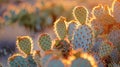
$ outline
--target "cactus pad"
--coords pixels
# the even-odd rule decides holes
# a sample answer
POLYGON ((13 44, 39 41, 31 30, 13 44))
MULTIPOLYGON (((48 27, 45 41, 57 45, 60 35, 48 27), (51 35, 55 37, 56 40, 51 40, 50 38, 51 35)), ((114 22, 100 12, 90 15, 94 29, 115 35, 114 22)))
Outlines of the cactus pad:
POLYGON ((87 20, 88 16, 88 10, 84 7, 77 6, 79 7, 75 7, 73 11, 73 15, 77 21, 78 21, 82 24, 85 24, 87 20))
POLYGON ((38 42, 40 47, 42 48, 42 50, 46 51, 51 49, 52 42, 50 36, 47 34, 41 34, 39 38, 39 40, 38 41, 40 42, 38 42))
POLYGON ((55 49, 60 50, 64 58, 67 58, 70 54, 70 52, 72 49, 71 45, 65 40, 59 40, 61 41, 57 40, 56 41, 56 42, 54 46, 52 47, 55 49))
POLYGON ((93 44, 93 39, 92 41, 93 37, 93 34, 91 28, 87 25, 81 25, 83 26, 79 26, 77 30, 75 32, 73 42, 74 46, 73 44, 75 50, 80 48, 84 50, 83 51, 87 52, 88 51, 92 48, 93 44))
POLYGON ((33 54, 33 58, 37 64, 37 67, 41 67, 42 65, 42 61, 40 53, 41 52, 36 50, 33 54))
POLYGON ((31 46, 33 46, 32 39, 28 36, 21 36, 17 38, 17 42, 16 43, 19 50, 28 55, 30 55, 31 52, 33 47, 31 46))
POLYGON ((65 38, 67 33, 65 21, 66 19, 63 17, 61 17, 57 20, 56 21, 54 25, 55 32, 58 38, 60 39, 64 39, 65 38))
POLYGON ((61 60, 54 58, 51 57, 48 62, 47 61, 46 67, 64 67, 64 65, 61 60))
POLYGON ((79 59, 76 59, 72 62, 71 67, 92 67, 92 66, 88 60, 81 58, 77 58, 79 59))
POLYGON ((14 55, 10 57, 9 58, 9 63, 10 67, 28 67, 26 60, 21 56, 14 55))
POLYGON ((37 65, 32 56, 33 55, 30 55, 26 57, 26 61, 27 61, 29 67, 37 67, 37 65))
POLYGON ((77 22, 73 21, 71 21, 68 26, 68 38, 71 42, 72 41, 73 35, 75 31, 77 26, 77 22))
POLYGON ((102 42, 102 43, 99 48, 98 55, 99 53, 100 58, 103 58, 109 56, 113 49, 113 47, 111 43, 112 42, 106 41, 102 42))

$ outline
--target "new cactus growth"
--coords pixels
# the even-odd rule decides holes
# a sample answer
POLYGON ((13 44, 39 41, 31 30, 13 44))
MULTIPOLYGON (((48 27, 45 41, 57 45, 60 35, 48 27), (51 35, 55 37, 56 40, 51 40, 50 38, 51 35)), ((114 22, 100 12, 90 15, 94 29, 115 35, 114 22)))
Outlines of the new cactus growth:
POLYGON ((47 34, 41 34, 39 38, 39 40, 38 41, 40 42, 38 42, 40 47, 42 48, 42 50, 46 51, 51 49, 52 42, 50 36, 47 34))
POLYGON ((79 48, 83 49, 83 51, 87 52, 92 48, 93 44, 93 35, 91 27, 87 24, 88 14, 88 12, 86 8, 84 7, 76 7, 73 12, 73 13, 78 20, 79 20, 79 22, 83 25, 79 25, 74 34, 73 42, 74 46, 74 49, 78 49, 79 48), (81 15, 79 15, 80 12, 81 13, 84 15, 85 15, 84 18, 80 19, 80 17, 81 16, 82 18, 83 16, 81 15), (77 16, 75 15, 78 14, 79 16, 77 16), (78 19, 77 17, 79 17, 78 19), (77 12, 77 11, 78 11, 79 12, 77 12), (83 12, 83 11, 84 11, 85 12, 83 12))
POLYGON ((22 37, 18 37, 16 43, 17 46, 19 50, 27 55, 30 55, 32 51, 33 46, 32 48, 33 45, 32 40, 29 36, 20 36, 22 37))
POLYGON ((66 36, 67 32, 66 27, 66 22, 65 24, 66 19, 64 17, 60 17, 59 19, 55 21, 54 27, 55 31, 56 34, 59 39, 64 39, 66 36))
POLYGON ((21 57, 23 56, 16 55, 12 55, 14 56, 9 57, 8 61, 9 59, 9 63, 10 67, 29 67, 25 59, 26 58, 21 57))

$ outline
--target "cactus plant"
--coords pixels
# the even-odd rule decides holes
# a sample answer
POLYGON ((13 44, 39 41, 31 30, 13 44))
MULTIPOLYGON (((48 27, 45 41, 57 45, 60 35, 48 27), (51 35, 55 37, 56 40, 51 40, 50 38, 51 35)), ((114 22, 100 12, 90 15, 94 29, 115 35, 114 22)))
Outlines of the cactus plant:
POLYGON ((47 64, 46 62, 46 67, 64 67, 64 65, 60 59, 53 56, 48 60, 47 64))
POLYGON ((63 54, 61 55, 65 58, 69 58, 67 57, 69 56, 72 49, 71 44, 70 46, 70 42, 69 44, 66 40, 55 40, 55 44, 54 44, 53 48, 58 50, 63 54))
POLYGON ((51 49, 52 42, 50 36, 47 34, 41 34, 39 38, 39 40, 38 41, 40 42, 38 42, 40 47, 42 48, 42 50, 46 51, 51 49))
POLYGON ((26 58, 21 57, 23 56, 18 55, 14 55, 10 57, 9 57, 8 61, 9 59, 9 63, 10 67, 29 67, 25 59, 26 58))
POLYGON ((37 67, 41 67, 42 65, 42 59, 40 53, 40 51, 36 50, 35 52, 34 50, 33 57, 34 61, 37 63, 37 67))
POLYGON ((83 49, 83 51, 87 52, 92 48, 93 44, 93 33, 91 27, 87 24, 88 14, 88 10, 84 7, 76 7, 73 12, 74 15, 79 21, 82 25, 79 25, 74 34, 73 42, 74 46, 74 49, 78 49, 79 48, 83 49), (83 14, 81 15, 80 15, 78 14, 83 14), (84 17, 82 16, 82 15, 84 15, 84 17))
POLYGON ((68 30, 67 28, 68 32, 68 37, 69 41, 72 41, 73 37, 75 31, 77 26, 77 22, 75 21, 70 21, 68 25, 68 30))
POLYGON ((102 59, 111 55, 109 54, 111 53, 113 49, 113 44, 112 46, 111 42, 107 41, 103 41, 105 42, 101 42, 103 43, 100 45, 98 53, 101 59, 102 57, 102 59))
POLYGON ((36 60, 34 60, 32 55, 30 55, 25 58, 29 67, 37 67, 37 65, 35 61, 36 60))
POLYGON ((55 21, 54 27, 55 31, 56 34, 59 39, 64 39, 66 36, 67 32, 66 27, 66 22, 65 24, 66 19, 64 17, 60 17, 59 19, 55 21))
POLYGON ((32 39, 28 36, 20 36, 22 37, 18 37, 16 43, 17 46, 19 50, 27 55, 30 55, 32 51, 33 46, 32 39))

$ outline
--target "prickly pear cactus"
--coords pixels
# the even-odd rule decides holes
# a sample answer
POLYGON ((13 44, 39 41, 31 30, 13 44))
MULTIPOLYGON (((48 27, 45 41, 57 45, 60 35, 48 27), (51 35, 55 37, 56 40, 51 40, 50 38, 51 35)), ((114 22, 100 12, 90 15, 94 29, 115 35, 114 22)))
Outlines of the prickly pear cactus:
POLYGON ((33 55, 30 55, 25 58, 27 62, 29 67, 37 67, 37 65, 32 56, 33 55))
POLYGON ((14 56, 9 57, 9 59, 8 59, 10 67, 29 67, 25 59, 21 56, 17 55, 12 55, 14 56))
POLYGON ((77 22, 75 21, 71 21, 70 23, 69 21, 68 28, 68 37, 69 41, 72 41, 73 37, 75 31, 77 26, 77 22))
POLYGON ((59 39, 64 39, 66 36, 67 32, 66 27, 66 22, 65 24, 66 19, 63 17, 61 17, 57 20, 56 21, 54 25, 54 29, 56 34, 59 39))
POLYGON ((92 66, 88 60, 81 58, 77 58, 79 59, 74 59, 76 60, 72 61, 71 67, 92 67, 92 66))
POLYGON ((42 49, 42 50, 46 51, 51 49, 52 42, 50 36, 51 35, 45 34, 41 34, 38 41, 39 45, 42 49))
POLYGON ((103 41, 99 48, 98 55, 99 53, 100 58, 104 58, 108 56, 110 56, 111 51, 112 53, 113 47, 112 43, 108 41, 104 41, 104 43, 103 41))
POLYGON ((78 21, 82 24, 85 24, 88 18, 88 12, 86 8, 84 7, 77 6, 79 7, 75 7, 73 11, 73 15, 77 21, 78 21))
POLYGON ((71 52, 72 48, 69 42, 65 40, 55 40, 55 44, 54 44, 53 48, 58 50, 63 54, 61 55, 65 58, 69 58, 68 57, 70 54, 70 50, 71 52))
POLYGON ((48 60, 47 64, 46 62, 46 67, 64 67, 64 65, 61 60, 53 56, 48 60))
POLYGON ((16 44, 19 50, 27 55, 30 55, 32 51, 33 46, 32 39, 28 36, 21 36, 17 38, 16 44))
POLYGON ((37 65, 37 67, 41 67, 42 65, 42 59, 40 53, 40 51, 36 51, 38 50, 34 51, 33 56, 33 58, 37 65))
POLYGON ((113 13, 114 17, 117 22, 120 22, 120 0, 114 0, 113 4, 112 5, 113 13))

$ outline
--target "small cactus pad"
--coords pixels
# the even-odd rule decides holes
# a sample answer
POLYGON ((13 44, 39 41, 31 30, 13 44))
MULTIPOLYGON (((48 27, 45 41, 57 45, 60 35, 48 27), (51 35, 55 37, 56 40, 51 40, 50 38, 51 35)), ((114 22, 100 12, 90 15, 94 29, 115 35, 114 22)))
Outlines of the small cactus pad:
POLYGON ((70 54, 70 52, 72 49, 71 45, 65 40, 59 40, 61 41, 57 40, 56 41, 56 42, 54 46, 52 47, 55 49, 60 50, 64 58, 67 58, 70 54))
POLYGON ((33 47, 31 46, 33 46, 32 39, 28 36, 21 36, 17 38, 17 42, 16 43, 19 50, 28 55, 30 55, 31 52, 33 47))
POLYGON ((88 16, 88 10, 84 7, 79 6, 75 7, 73 11, 73 15, 77 21, 78 21, 82 24, 85 24, 87 20, 88 16))
POLYGON ((42 49, 42 50, 46 51, 51 49, 52 41, 49 35, 47 34, 41 34, 38 41, 39 45, 42 49))
POLYGON ((73 36, 75 29, 76 31, 77 23, 75 21, 71 21, 68 26, 68 38, 71 42, 72 40, 73 36))
POLYGON ((32 56, 33 55, 30 55, 26 57, 26 61, 27 61, 29 67, 37 67, 37 65, 32 56))
POLYGON ((83 49, 84 52, 86 52, 90 50, 92 48, 93 44, 93 36, 92 29, 87 25, 81 25, 83 26, 79 26, 77 30, 75 32, 73 42, 74 45, 73 46, 75 50, 80 48, 83 49))
POLYGON ((100 18, 104 13, 104 9, 102 5, 97 5, 99 6, 94 7, 92 11, 93 15, 97 18, 100 18))
POLYGON ((98 55, 99 53, 100 58, 103 58, 109 56, 113 49, 113 47, 111 43, 112 42, 106 41, 102 42, 102 43, 99 48, 98 55))
POLYGON ((115 18, 116 21, 120 23, 120 0, 113 0, 116 2, 113 2, 112 6, 113 6, 112 10, 113 8, 113 14, 115 18))
POLYGON ((74 59, 76 60, 72 61, 71 67, 92 67, 92 66, 88 60, 81 58, 77 58, 79 59, 74 59))
POLYGON ((9 57, 8 61, 9 59, 9 63, 10 67, 28 67, 26 60, 21 56, 14 55, 10 57, 9 57))
POLYGON ((64 39, 65 38, 67 33, 65 21, 66 19, 63 17, 61 17, 57 20, 56 21, 54 25, 55 32, 58 38, 60 39, 64 39))

